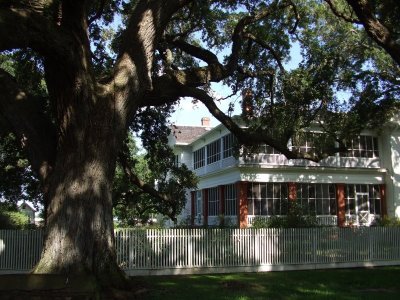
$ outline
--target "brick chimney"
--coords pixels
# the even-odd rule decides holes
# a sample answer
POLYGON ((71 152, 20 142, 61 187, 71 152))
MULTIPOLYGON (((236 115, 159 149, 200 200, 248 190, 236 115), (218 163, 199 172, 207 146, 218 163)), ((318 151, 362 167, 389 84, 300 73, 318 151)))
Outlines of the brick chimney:
POLYGON ((206 117, 202 117, 201 120, 201 126, 206 127, 210 127, 210 118, 206 117))

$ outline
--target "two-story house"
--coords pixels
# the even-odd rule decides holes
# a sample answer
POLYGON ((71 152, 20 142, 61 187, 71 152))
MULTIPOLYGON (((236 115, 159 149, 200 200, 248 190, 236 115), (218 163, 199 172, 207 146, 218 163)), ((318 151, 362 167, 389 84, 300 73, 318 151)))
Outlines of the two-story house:
MULTIPOLYGON (((234 136, 222 125, 211 128, 208 118, 203 118, 201 126, 173 126, 170 141, 176 155, 176 163, 184 163, 200 177, 198 190, 188 192, 187 203, 182 215, 188 217, 193 225, 203 225, 216 226, 222 221, 242 227, 251 226, 253 219, 258 216, 267 218, 274 215, 284 215, 287 201, 297 201, 317 215, 319 224, 344 226, 351 225, 372 225, 375 219, 386 215, 400 217, 400 123, 394 120, 386 124, 379 132, 365 131, 352 141, 352 145, 347 153, 339 153, 328 157, 317 163, 302 159, 290 160, 267 145, 260 145, 258 153, 245 158, 234 156, 234 136)), ((306 151, 314 146, 305 139, 302 145, 296 145, 306 151)))

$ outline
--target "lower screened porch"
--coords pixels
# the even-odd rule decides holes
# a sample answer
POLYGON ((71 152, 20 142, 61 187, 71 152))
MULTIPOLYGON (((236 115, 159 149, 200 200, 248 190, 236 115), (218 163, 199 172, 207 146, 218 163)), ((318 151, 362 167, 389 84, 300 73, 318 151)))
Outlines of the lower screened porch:
POLYGON ((309 183, 287 182, 278 183, 272 182, 258 182, 240 181, 234 183, 207 188, 191 192, 191 213, 190 217, 192 226, 234 226, 242 228, 251 227, 256 219, 268 219, 272 217, 283 217, 287 215, 290 204, 295 203, 301 207, 303 215, 314 215, 319 225, 332 226, 370 226, 375 224, 376 220, 386 215, 387 211, 385 198, 386 192, 385 184, 319 183, 309 183))

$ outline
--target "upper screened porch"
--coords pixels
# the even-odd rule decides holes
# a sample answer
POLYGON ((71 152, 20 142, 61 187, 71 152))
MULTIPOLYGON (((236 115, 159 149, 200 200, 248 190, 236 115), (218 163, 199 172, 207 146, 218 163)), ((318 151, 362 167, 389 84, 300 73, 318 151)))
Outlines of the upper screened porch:
MULTIPOLYGON (((337 153, 318 162, 305 159, 288 159, 271 147, 267 145, 260 145, 255 153, 249 154, 245 156, 234 157, 234 138, 231 134, 227 134, 221 137, 203 145, 191 153, 190 158, 187 162, 193 169, 196 174, 200 176, 220 171, 229 167, 242 166, 258 168, 297 167, 345 168, 359 168, 378 169, 382 167, 379 150, 379 142, 377 137, 370 135, 361 135, 352 140, 348 153, 337 153)), ((312 150, 313 145, 305 139, 301 145, 291 147, 297 150, 306 152, 312 150)))

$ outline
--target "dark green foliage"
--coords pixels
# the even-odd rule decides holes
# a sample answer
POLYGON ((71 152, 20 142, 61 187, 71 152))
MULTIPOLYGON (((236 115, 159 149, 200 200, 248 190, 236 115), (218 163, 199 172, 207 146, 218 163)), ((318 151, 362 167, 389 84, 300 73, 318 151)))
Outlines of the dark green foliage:
POLYGON ((122 165, 117 167, 113 190, 114 214, 118 217, 120 227, 130 227, 139 224, 145 224, 157 214, 165 215, 173 219, 179 214, 185 203, 186 198, 186 189, 196 188, 197 180, 194 174, 190 171, 186 165, 175 165, 175 158, 171 148, 167 144, 170 131, 167 120, 170 108, 150 108, 148 107, 139 114, 131 127, 132 133, 135 132, 141 136, 142 145, 146 152, 139 153, 131 134, 127 136, 122 151, 122 155, 127 158, 127 164, 135 173, 139 179, 146 183, 152 188, 158 191, 165 199, 147 193, 133 184, 130 179, 124 171, 122 165))
POLYGON ((29 164, 21 147, 15 136, 11 133, 7 134, 2 134, 0 133, 0 198, 2 197, 15 204, 20 200, 29 200, 37 204, 40 201, 41 197, 40 185, 34 174, 30 169, 29 164))
POLYGON ((382 218, 377 219, 374 225, 375 226, 392 227, 400 227, 400 219, 396 217, 391 217, 385 216, 382 218))
POLYGON ((28 216, 17 209, 16 205, 11 204, 7 203, 0 203, 0 229, 31 229, 35 228, 35 225, 31 224, 28 216))

